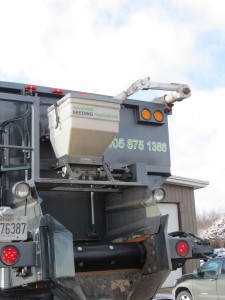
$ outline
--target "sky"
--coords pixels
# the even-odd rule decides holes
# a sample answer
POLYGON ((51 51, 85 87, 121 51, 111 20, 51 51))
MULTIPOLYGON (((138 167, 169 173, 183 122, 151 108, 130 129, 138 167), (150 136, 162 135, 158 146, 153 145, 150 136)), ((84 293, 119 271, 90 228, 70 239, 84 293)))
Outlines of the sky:
MULTIPOLYGON (((175 104, 172 115, 169 120, 172 175, 187 177, 209 182, 208 187, 195 192, 197 213, 214 210, 225 211, 225 191, 224 187, 225 171, 224 113, 225 77, 225 33, 224 0, 216 0, 107 0, 0 0, 0 80, 5 81, 25 83, 111 95, 117 95, 137 79, 150 76, 152 81, 169 83, 174 82, 188 84, 193 92, 191 98, 175 104)), ((151 91, 138 93, 138 97, 145 100, 152 99, 151 91)))

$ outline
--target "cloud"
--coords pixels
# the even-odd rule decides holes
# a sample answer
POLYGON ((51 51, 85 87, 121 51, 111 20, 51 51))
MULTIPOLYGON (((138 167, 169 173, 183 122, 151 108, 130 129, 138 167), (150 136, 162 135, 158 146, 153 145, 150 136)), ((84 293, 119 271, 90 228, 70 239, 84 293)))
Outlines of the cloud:
POLYGON ((196 33, 192 24, 181 23, 162 7, 145 1, 141 1, 142 5, 137 5, 133 8, 135 2, 121 1, 63 1, 26 1, 4 0, 0 4, 2 15, 0 23, 0 32, 4 42, 0 52, 2 58, 0 72, 8 78, 17 78, 21 77, 33 83, 110 94, 115 94, 140 77, 150 75, 157 81, 185 81, 187 77, 187 70, 204 69, 211 62, 207 54, 198 53, 195 48, 195 42, 196 33))
POLYGON ((223 139, 225 126, 224 121, 223 99, 225 91, 225 87, 207 91, 193 90, 191 98, 175 105, 174 112, 169 121, 170 127, 170 140, 171 148, 172 174, 177 175, 205 180, 210 182, 209 186, 202 190, 196 191, 196 205, 198 210, 209 210, 213 207, 216 209, 224 209, 224 185, 225 171, 224 148, 224 143, 223 139))
MULTIPOLYGON (((210 180, 210 187, 197 192, 201 203, 209 205, 214 196, 221 202, 224 194, 223 187, 224 170, 223 137, 224 133, 223 114, 224 81, 225 77, 223 69, 224 55, 224 32, 225 20, 220 0, 197 1, 193 0, 150 1, 106 0, 99 1, 93 0, 0 0, 0 33, 1 37, 0 60, 0 80, 23 82, 41 85, 113 95, 118 94, 139 78, 150 76, 153 81, 187 83, 192 87, 192 97, 174 106, 174 112, 170 119, 170 133, 173 174, 182 176, 210 180)), ((151 93, 146 93, 145 98, 150 98, 151 93)))
POLYGON ((209 0, 205 0, 204 3, 200 1, 190 0, 183 0, 182 2, 178 0, 172 0, 170 6, 171 4, 176 11, 180 12, 180 16, 186 17, 186 20, 193 21, 193 19, 197 25, 198 23, 198 30, 200 27, 202 31, 217 30, 224 34, 224 30, 223 30, 225 23, 223 8, 222 10, 221 7, 222 3, 221 0, 215 0, 213 1, 209 0))

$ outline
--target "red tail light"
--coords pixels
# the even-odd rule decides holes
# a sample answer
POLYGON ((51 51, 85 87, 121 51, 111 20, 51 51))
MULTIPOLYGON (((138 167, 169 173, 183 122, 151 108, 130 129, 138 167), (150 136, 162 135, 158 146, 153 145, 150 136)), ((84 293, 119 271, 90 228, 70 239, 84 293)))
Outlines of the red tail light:
POLYGON ((19 257, 19 252, 17 248, 13 246, 7 246, 3 248, 1 252, 1 259, 4 264, 8 265, 12 265, 16 263, 18 261, 19 257))
POLYGON ((189 250, 189 246, 187 242, 183 240, 179 241, 176 245, 176 249, 178 255, 179 254, 181 256, 186 256, 188 254, 189 250))
POLYGON ((27 84, 25 85, 25 89, 30 90, 36 90, 37 88, 35 85, 27 84))
POLYGON ((63 94, 63 90, 58 88, 52 88, 52 92, 55 93, 59 94, 63 94))

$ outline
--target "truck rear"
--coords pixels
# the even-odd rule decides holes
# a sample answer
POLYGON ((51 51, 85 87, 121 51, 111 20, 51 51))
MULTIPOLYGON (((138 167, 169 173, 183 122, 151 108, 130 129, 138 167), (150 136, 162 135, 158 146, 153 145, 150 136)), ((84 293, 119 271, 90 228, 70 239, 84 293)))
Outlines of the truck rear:
MULTIPOLYGON (((162 185, 170 173, 170 159, 168 125, 168 117, 171 113, 173 100, 181 100, 190 96, 190 90, 186 85, 170 84, 153 84, 147 79, 136 82, 128 89, 116 97, 24 84, 0 82, 0 100, 1 104, 0 117, 1 180, 0 233, 0 281, 2 298, 23 299, 112 299, 116 300, 129 299, 151 299, 169 274, 171 270, 181 266, 184 262, 198 254, 194 249, 193 241, 189 236, 167 235, 167 215, 162 216, 156 204, 166 197, 162 185), (172 91, 172 96, 163 96, 147 102, 127 98, 139 89, 157 89, 172 91)), ((206 250, 210 252, 209 246, 205 245, 206 250)))

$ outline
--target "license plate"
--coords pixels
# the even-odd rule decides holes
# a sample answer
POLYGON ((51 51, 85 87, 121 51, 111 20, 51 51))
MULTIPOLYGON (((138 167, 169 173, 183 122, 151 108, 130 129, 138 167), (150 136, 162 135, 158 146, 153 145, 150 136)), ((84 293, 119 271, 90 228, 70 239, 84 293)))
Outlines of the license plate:
POLYGON ((5 242, 16 240, 26 240, 27 238, 27 217, 25 216, 14 216, 12 217, 0 217, 0 241, 3 242, 7 241, 5 242))

